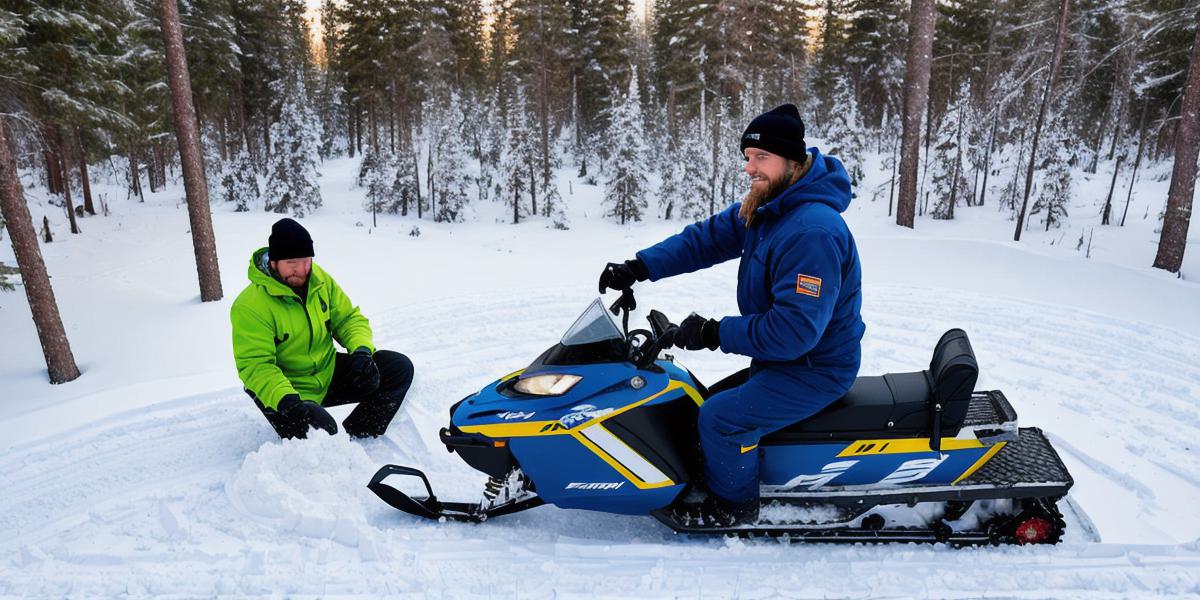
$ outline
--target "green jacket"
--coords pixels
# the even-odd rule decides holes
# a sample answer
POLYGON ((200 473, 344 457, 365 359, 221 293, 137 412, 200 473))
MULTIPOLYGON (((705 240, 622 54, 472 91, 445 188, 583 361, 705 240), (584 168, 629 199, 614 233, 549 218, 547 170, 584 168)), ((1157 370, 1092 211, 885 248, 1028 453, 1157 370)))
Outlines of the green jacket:
POLYGON ((249 285, 234 301, 231 309, 232 337, 235 362, 241 382, 266 406, 274 410, 285 395, 297 394, 303 399, 322 403, 333 376, 335 353, 334 340, 349 351, 363 346, 375 351, 369 322, 351 302, 332 277, 314 262, 308 282, 307 302, 303 301, 293 290, 270 274, 265 255, 268 248, 261 248, 252 255, 248 271, 249 285))

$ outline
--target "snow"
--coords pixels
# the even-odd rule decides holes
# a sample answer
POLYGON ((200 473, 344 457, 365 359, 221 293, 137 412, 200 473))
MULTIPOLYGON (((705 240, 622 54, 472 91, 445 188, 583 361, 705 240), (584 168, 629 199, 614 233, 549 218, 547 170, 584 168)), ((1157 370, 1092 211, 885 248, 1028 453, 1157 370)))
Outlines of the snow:
MULTIPOLYGON (((82 219, 83 235, 67 234, 64 216, 36 189, 27 189, 34 220, 50 215, 56 242, 41 246, 82 378, 50 387, 22 292, 0 293, 0 400, 6 410, 0 417, 0 597, 269 595, 493 598, 1060 597, 1200 596, 1200 456, 1200 261, 1194 241, 1181 279, 1149 267, 1157 242, 1153 224, 1168 182, 1158 179, 1166 165, 1140 174, 1127 228, 1096 226, 1090 259, 1070 243, 1099 219, 1086 217, 1107 189, 1111 164, 1080 180, 1067 226, 1045 233, 1036 219, 1020 244, 1011 241, 1012 223, 990 205, 957 209, 951 223, 918 218, 916 230, 899 229, 886 215, 887 190, 873 203, 870 192, 888 177, 868 155, 867 178, 848 214, 864 264, 864 374, 920 369, 945 328, 967 329, 982 367, 978 389, 1003 389, 1025 425, 1044 428, 1077 482, 1063 505, 1068 532, 1059 546, 952 549, 941 545, 802 546, 768 541, 677 537, 652 519, 542 507, 477 525, 418 521, 383 504, 364 487, 376 469, 386 462, 421 467, 442 499, 476 499, 484 480, 436 439, 449 405, 496 377, 522 367, 560 336, 593 297, 599 269, 677 230, 683 223, 652 220, 622 227, 600 217, 602 188, 573 180, 569 164, 559 171, 572 229, 560 232, 538 217, 513 227, 504 223, 511 209, 485 202, 474 221, 451 225, 381 214, 377 229, 363 211, 363 189, 351 188, 358 160, 338 159, 323 166, 321 209, 302 220, 314 235, 317 258, 373 322, 377 345, 409 354, 418 372, 402 412, 383 439, 361 442, 315 432, 309 440, 280 442, 242 391, 230 355, 229 304, 244 286, 248 256, 264 243, 275 214, 214 208, 225 300, 200 304, 181 186, 128 202, 119 183, 95 182, 94 192, 108 194, 112 216, 82 219)), ((656 307, 677 321, 693 310, 708 317, 734 313, 735 263, 637 288, 641 312, 656 307)), ((742 358, 716 353, 675 351, 676 357, 709 383, 745 364, 742 358)), ((9 244, 0 244, 0 261, 14 264, 9 244)))

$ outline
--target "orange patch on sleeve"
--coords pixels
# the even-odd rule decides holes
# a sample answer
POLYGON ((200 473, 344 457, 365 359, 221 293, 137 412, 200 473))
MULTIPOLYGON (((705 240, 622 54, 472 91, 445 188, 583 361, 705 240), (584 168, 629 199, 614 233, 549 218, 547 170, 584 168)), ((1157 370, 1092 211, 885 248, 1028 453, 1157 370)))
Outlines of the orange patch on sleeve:
POLYGON ((809 276, 802 274, 798 274, 796 292, 801 294, 819 298, 821 293, 821 278, 809 276))

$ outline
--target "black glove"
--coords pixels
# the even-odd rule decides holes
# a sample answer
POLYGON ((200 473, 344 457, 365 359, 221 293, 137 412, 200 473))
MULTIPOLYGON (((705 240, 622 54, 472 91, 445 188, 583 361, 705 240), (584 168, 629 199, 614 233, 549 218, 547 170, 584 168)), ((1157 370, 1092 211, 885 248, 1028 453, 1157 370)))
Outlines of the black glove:
POLYGON ((680 323, 674 337, 674 344, 678 347, 690 350, 699 350, 703 349, 716 350, 720 347, 719 332, 719 322, 714 319, 706 319, 696 314, 692 313, 680 323))
POLYGON ((368 394, 376 390, 380 382, 380 374, 377 366, 374 361, 371 351, 365 347, 359 347, 350 357, 348 376, 351 385, 361 393, 368 394))
POLYGON ((635 258, 621 263, 608 263, 602 273, 599 280, 599 291, 602 295, 609 289, 624 291, 630 289, 634 283, 650 279, 648 269, 640 259, 635 258))
POLYGON ((302 400, 298 394, 290 394, 285 396, 279 401, 277 411, 286 419, 293 422, 303 423, 325 431, 331 435, 338 434, 337 422, 324 408, 315 402, 302 400))

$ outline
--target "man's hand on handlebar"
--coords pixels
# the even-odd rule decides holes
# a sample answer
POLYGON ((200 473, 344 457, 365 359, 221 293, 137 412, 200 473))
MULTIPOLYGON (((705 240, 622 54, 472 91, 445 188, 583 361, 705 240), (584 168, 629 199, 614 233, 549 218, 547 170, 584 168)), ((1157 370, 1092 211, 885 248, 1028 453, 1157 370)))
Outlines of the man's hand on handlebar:
POLYGON ((649 280, 649 273, 646 266, 640 259, 635 258, 621 263, 608 263, 604 269, 599 279, 599 291, 602 295, 609 289, 624 291, 630 289, 635 282, 649 280))

